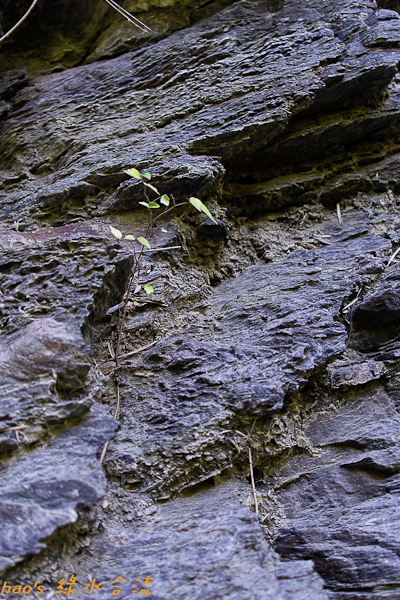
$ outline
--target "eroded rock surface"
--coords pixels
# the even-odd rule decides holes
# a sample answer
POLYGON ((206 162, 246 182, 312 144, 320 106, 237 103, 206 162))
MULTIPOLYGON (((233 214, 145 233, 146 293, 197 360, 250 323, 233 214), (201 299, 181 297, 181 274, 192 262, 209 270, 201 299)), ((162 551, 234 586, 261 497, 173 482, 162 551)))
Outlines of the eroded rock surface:
POLYGON ((358 279, 358 264, 362 271, 379 272, 388 243, 385 239, 366 236, 364 238, 330 245, 316 250, 295 253, 285 260, 267 265, 263 262, 247 270, 233 280, 221 285, 209 298, 209 304, 198 321, 154 347, 137 365, 127 371, 122 391, 124 404, 127 408, 123 418, 125 426, 116 437, 116 446, 111 445, 107 467, 111 475, 123 474, 130 484, 144 481, 144 487, 163 497, 168 497, 171 492, 190 486, 229 468, 232 453, 221 445, 221 431, 229 429, 234 419, 265 418, 282 409, 285 397, 292 395, 305 385, 308 376, 345 350, 347 335, 345 326, 336 319, 342 302, 358 279))
POLYGON ((3 570, 22 560, 25 556, 37 553, 47 546, 40 541, 52 534, 58 527, 74 522, 77 518, 76 506, 90 506, 105 494, 105 479, 96 459, 96 452, 100 444, 108 439, 116 429, 112 417, 101 407, 94 410, 78 425, 72 426, 42 447, 35 449, 11 463, 3 466, 1 473, 1 526, 0 565, 3 570))
POLYGON ((313 559, 319 572, 333 591, 332 598, 392 598, 398 594, 392 585, 399 572, 398 523, 398 489, 399 451, 398 447, 399 417, 395 399, 382 388, 355 393, 350 400, 339 401, 328 397, 323 399, 316 414, 304 423, 304 433, 313 448, 314 455, 296 457, 276 472, 268 486, 275 487, 276 499, 284 516, 277 534, 275 549, 284 557, 313 559))
MULTIPOLYGON (((35 599, 34 583, 42 584, 49 599, 61 581, 77 576, 76 598, 85 598, 84 585, 96 578, 93 598, 109 598, 115 577, 125 578, 120 597, 131 597, 132 586, 140 584, 160 600, 195 598, 289 600, 377 600, 400 597, 398 524, 400 303, 398 248, 400 241, 399 115, 400 18, 398 2, 332 0, 197 2, 123 4, 155 27, 156 35, 143 36, 117 24, 104 5, 89 26, 93 2, 81 2, 75 13, 80 28, 65 33, 72 46, 59 48, 56 27, 48 38, 40 64, 30 52, 32 38, 7 44, 3 62, 10 70, 0 76, 1 157, 0 322, 1 581, 32 584, 32 592, 20 596, 35 599), (123 172, 130 167, 149 170, 153 184, 179 201, 193 195, 204 200, 217 219, 217 224, 185 207, 167 215, 151 232, 142 205, 144 184, 123 172), (127 309, 117 370, 113 358, 123 297, 133 264, 133 243, 112 236, 109 224, 129 234, 147 234, 154 248, 181 247, 144 255, 127 309), (103 465, 98 461, 105 442, 108 446, 103 465), (148 297, 143 287, 150 283, 155 293, 148 297), (253 515, 256 492, 260 516, 253 515), (12 64, 17 54, 28 62, 12 64)), ((39 36, 47 33, 54 14, 43 1, 39 36)), ((6 24, 7 1, 0 6, 6 24)))
POLYGON ((78 566, 78 574, 83 580, 88 568, 94 573, 104 573, 102 580, 102 589, 94 591, 93 598, 108 598, 113 587, 111 582, 122 574, 126 582, 120 582, 122 594, 130 594, 133 590, 148 589, 154 597, 160 600, 174 598, 184 599, 189 597, 199 599, 205 597, 246 599, 256 592, 263 599, 267 600, 314 597, 319 600, 326 599, 322 581, 316 574, 310 561, 296 561, 291 565, 281 562, 264 540, 256 517, 250 513, 243 501, 250 491, 249 487, 235 480, 189 498, 183 498, 161 506, 141 525, 132 529, 132 525, 110 525, 106 533, 98 536, 93 548, 102 558, 78 566), (143 583, 144 577, 150 573, 152 578, 151 587, 143 583), (136 579, 139 573, 143 574, 141 580, 136 579))

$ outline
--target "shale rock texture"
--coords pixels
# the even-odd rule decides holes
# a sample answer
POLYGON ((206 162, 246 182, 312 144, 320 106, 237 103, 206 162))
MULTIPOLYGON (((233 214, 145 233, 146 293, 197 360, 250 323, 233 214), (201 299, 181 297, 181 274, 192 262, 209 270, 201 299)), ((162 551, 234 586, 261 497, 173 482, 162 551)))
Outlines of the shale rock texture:
MULTIPOLYGON (((59 593, 81 599, 131 598, 133 592, 162 600, 367 600, 400 599, 400 253, 400 4, 394 1, 250 0, 122 3, 155 31, 144 35, 120 20, 102 0, 51 2, 43 0, 31 21, 4 45, 0 65, 0 300, 0 598, 53 598, 59 593), (151 183, 180 204, 192 195, 202 199, 216 218, 216 223, 183 204, 149 227, 143 183, 123 172, 132 167, 151 173, 151 183), (112 236, 110 225, 126 234, 147 235, 155 252, 143 252, 127 304, 117 368, 113 359, 127 286, 141 244, 112 236)), ((30 3, 2 1, 0 10, 4 31, 30 3)))

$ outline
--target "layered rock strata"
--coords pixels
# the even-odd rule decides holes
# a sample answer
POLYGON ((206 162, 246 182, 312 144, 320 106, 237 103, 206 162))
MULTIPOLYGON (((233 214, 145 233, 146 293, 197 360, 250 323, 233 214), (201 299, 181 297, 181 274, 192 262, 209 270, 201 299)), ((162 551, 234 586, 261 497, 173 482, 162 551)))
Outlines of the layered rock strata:
POLYGON ((158 600, 195 598, 376 600, 400 597, 397 512, 399 460, 399 273, 397 251, 400 241, 399 115, 400 20, 396 3, 300 0, 189 4, 193 15, 174 34, 167 26, 129 52, 117 44, 112 31, 86 46, 86 64, 38 76, 20 67, 0 75, 1 142, 0 332, 1 579, 14 587, 22 580, 33 588, 25 597, 37 598, 34 583, 43 585, 49 598, 61 580, 77 575, 76 597, 85 597, 84 585, 97 579, 92 598, 109 598, 117 576, 125 580, 120 597, 129 597, 137 581, 158 600), (119 310, 134 261, 132 244, 112 236, 109 224, 126 233, 143 234, 147 226, 142 183, 123 172, 130 167, 149 170, 153 184, 179 201, 193 195, 202 199, 218 219, 217 225, 184 207, 150 234, 153 247, 182 247, 144 255, 137 294, 129 300, 121 349, 121 368, 113 372, 119 310), (260 515, 254 516, 253 474, 260 515), (148 298, 142 286, 150 281, 155 293, 148 298), (105 442, 109 445, 102 466, 98 460, 105 442))

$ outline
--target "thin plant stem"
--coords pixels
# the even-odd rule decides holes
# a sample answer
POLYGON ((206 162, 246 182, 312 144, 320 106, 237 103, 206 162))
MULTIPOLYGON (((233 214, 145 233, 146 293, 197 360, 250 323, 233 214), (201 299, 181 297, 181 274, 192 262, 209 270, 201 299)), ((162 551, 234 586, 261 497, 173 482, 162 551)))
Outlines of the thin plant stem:
POLYGON ((169 212, 174 209, 180 206, 183 206, 188 204, 188 202, 184 202, 176 204, 175 204, 172 206, 168 208, 167 208, 161 213, 154 218, 154 222, 155 221, 162 217, 169 212))
POLYGON ((118 334, 117 342, 114 355, 115 362, 118 367, 120 366, 118 355, 119 353, 119 349, 121 341, 122 332, 125 319, 128 300, 130 296, 133 280, 134 282, 134 275, 132 274, 130 278, 124 302, 122 309, 122 313, 120 326, 118 334))
POLYGON ((144 246, 143 246, 138 256, 134 252, 135 261, 134 268, 130 278, 122 310, 121 320, 118 335, 114 356, 117 367, 120 367, 119 358, 118 358, 121 341, 125 319, 126 317, 127 305, 129 300, 133 282, 136 275, 139 276, 140 274, 140 260, 143 254, 144 246))
POLYGON ((126 19, 131 23, 137 27, 142 31, 148 33, 154 33, 153 30, 143 23, 122 7, 115 2, 115 0, 105 0, 111 7, 118 12, 126 19))
POLYGON ((249 458, 250 472, 253 495, 255 508, 255 514, 259 514, 258 506, 258 502, 256 492, 254 477, 252 456, 251 450, 250 446, 248 450, 249 458))
POLYGON ((35 6, 37 4, 38 0, 34 0, 31 5, 27 11, 19 21, 5 34, 0 38, 0 43, 2 42, 10 36, 24 21, 29 15, 35 6))
MULTIPOLYGON (((114 417, 117 421, 119 417, 120 405, 120 390, 119 383, 117 383, 117 404, 114 416, 114 417)), ((107 441, 104 445, 102 451, 99 461, 101 466, 103 462, 106 454, 109 443, 109 441, 107 441)))

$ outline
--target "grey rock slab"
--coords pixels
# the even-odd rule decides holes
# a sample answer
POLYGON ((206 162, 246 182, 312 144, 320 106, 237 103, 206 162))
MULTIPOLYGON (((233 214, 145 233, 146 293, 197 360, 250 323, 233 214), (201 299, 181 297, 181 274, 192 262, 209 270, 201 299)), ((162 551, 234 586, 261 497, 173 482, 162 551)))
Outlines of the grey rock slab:
MULTIPOLYGON (((393 72, 389 75, 384 68, 355 76, 354 67, 361 62, 356 61, 345 69, 344 60, 330 65, 323 70, 326 86, 315 98, 311 106, 295 115, 280 134, 270 141, 268 147, 254 154, 249 151, 237 168, 237 175, 230 169, 232 180, 243 178, 243 170, 256 181, 248 185, 248 192, 243 184, 237 191, 234 184, 228 187, 226 193, 232 194, 240 203, 240 196, 245 196, 246 201, 242 202, 247 208, 247 202, 261 202, 264 209, 268 209, 268 195, 272 207, 285 203, 285 196, 289 191, 292 198, 307 192, 309 187, 318 185, 318 178, 323 178, 326 184, 320 186, 326 196, 337 183, 335 176, 337 172, 348 178, 360 176, 368 169, 353 166, 351 160, 352 154, 350 148, 360 146, 368 140, 369 149, 363 149, 365 153, 371 152, 375 142, 395 136, 395 127, 399 117, 399 91, 398 76, 393 72), (370 95, 370 103, 365 106, 353 106, 357 98, 364 98, 359 86, 375 90, 387 89, 385 96, 375 100, 370 95), (353 78, 345 79, 346 69, 352 74, 353 78), (336 81, 329 85, 329 77, 336 81), (290 188, 297 184, 297 190, 290 188)), ((369 163, 377 163, 377 172, 381 170, 382 157, 378 150, 377 157, 370 157, 369 163)))
POLYGON ((7 100, 13 97, 18 90, 26 86, 29 82, 29 78, 26 77, 26 69, 22 68, 4 72, 0 74, 0 100, 7 100))
POLYGON ((91 223, 37 231, 33 234, 14 232, 0 232, 0 277, 1 283, 0 306, 0 450, 2 461, 0 467, 1 509, 0 566, 2 570, 45 548, 43 541, 61 526, 76 521, 76 507, 82 505, 90 506, 105 492, 105 479, 95 453, 114 433, 116 426, 108 411, 98 407, 89 412, 93 402, 86 388, 88 372, 92 364, 92 352, 89 344, 91 322, 104 315, 109 306, 121 298, 132 264, 132 257, 114 241, 108 227, 91 223))
MULTIPOLYGON (((235 178, 238 170, 241 177, 253 174, 259 162, 270 157, 271 141, 284 131, 292 117, 311 107, 323 111, 370 103, 371 98, 379 97, 396 74, 400 50, 378 48, 371 52, 365 49, 355 57, 347 52, 351 41, 356 42, 360 32, 368 29, 365 19, 374 13, 374 2, 363 0, 355 11, 348 0, 327 4, 318 0, 290 0, 277 12, 270 12, 263 1, 237 2, 195 26, 176 33, 151 45, 113 59, 43 76, 34 80, 10 100, 12 109, 1 127, 2 178, 9 183, 1 196, 1 216, 11 222, 16 213, 28 222, 45 218, 47 208, 61 203, 63 219, 71 210, 85 212, 84 199, 93 199, 100 213, 110 209, 109 197, 124 180, 123 169, 128 167, 153 168, 159 173, 167 171, 170 163, 189 165, 188 178, 198 178, 199 169, 205 181, 197 186, 207 196, 217 193, 223 168, 217 166, 217 157, 235 178), (356 24, 347 37, 339 35, 345 23, 356 24)), ((125 209, 136 206, 135 189, 131 196, 125 188, 117 193, 117 205, 125 209)), ((350 127, 345 141, 352 142, 354 132, 350 127)))
POLYGON ((400 430, 400 418, 393 403, 383 388, 378 387, 369 392, 364 392, 350 402, 344 403, 338 411, 328 411, 322 414, 317 413, 309 418, 305 424, 305 433, 315 446, 322 446, 337 444, 344 444, 358 448, 366 448, 371 450, 395 446, 400 430))
POLYGON ((92 351, 90 347, 90 328, 93 321, 104 316, 108 308, 121 299, 131 269, 132 259, 127 249, 123 250, 113 237, 108 226, 91 223, 36 231, 35 234, 12 232, 0 232, 1 257, 0 262, 0 392, 1 396, 0 409, 0 453, 7 454, 47 437, 49 428, 62 424, 69 418, 82 417, 89 409, 92 402, 85 390, 87 375, 92 363, 92 351))
POLYGON ((399 296, 400 292, 400 267, 394 262, 390 263, 373 292, 365 295, 363 299, 356 303, 352 312, 353 333, 350 340, 351 346, 367 354, 371 354, 377 358, 388 360, 396 360, 400 355, 400 332, 398 321, 400 306, 399 296))
POLYGON ((363 360, 363 356, 359 356, 350 361, 340 359, 329 364, 327 368, 327 380, 332 389, 342 389, 365 384, 372 381, 379 380, 383 375, 387 373, 387 369, 383 361, 376 361, 372 359, 368 360, 363 360))
POLYGON ((30 444, 47 435, 48 428, 61 423, 67 419, 81 416, 90 409, 91 401, 83 389, 91 361, 78 324, 72 320, 63 323, 49 317, 44 317, 33 320, 12 336, 0 336, 0 392, 1 396, 0 409, 0 431, 2 435, 0 446, 2 453, 30 444))
POLYGON ((400 422, 395 403, 382 387, 354 392, 341 402, 331 402, 327 396, 310 417, 304 421, 304 430, 314 454, 287 459, 282 467, 276 470, 265 489, 274 489, 276 504, 280 511, 275 532, 276 540, 275 547, 282 557, 314 559, 317 571, 324 578, 331 598, 342 598, 341 591, 355 598, 385 598, 384 589, 388 586, 394 594, 398 593, 398 583, 400 564, 398 514, 399 488, 399 455, 398 441, 400 430, 400 422))
POLYGON ((0 504, 0 570, 14 565, 28 555, 36 554, 46 547, 45 541, 58 527, 77 521, 77 506, 90 506, 105 494, 105 477, 96 457, 97 450, 115 431, 116 425, 109 412, 99 405, 95 405, 85 419, 79 424, 66 429, 43 446, 36 448, 14 460, 2 463, 0 482, 1 497, 0 504))
POLYGON ((368 18, 367 22, 370 27, 366 31, 362 33, 361 38, 365 47, 395 47, 400 45, 400 23, 399 14, 393 10, 380 9, 373 15, 368 18))
POLYGON ((338 318, 341 306, 357 281, 361 280, 367 262, 373 264, 387 254, 390 246, 388 240, 368 235, 314 250, 294 253, 288 258, 268 265, 262 262, 245 270, 242 274, 218 287, 203 308, 199 307, 197 322, 183 329, 155 346, 125 370, 120 379, 122 404, 121 421, 122 427, 111 444, 106 463, 110 476, 120 476, 127 487, 149 491, 156 496, 165 498, 175 491, 212 477, 231 466, 232 451, 224 440, 224 431, 233 427, 233 423, 271 415, 282 409, 284 400, 302 388, 309 376, 346 349, 347 331, 338 318))
POLYGON ((311 561, 280 562, 265 541, 256 516, 250 513, 245 503, 252 491, 249 485, 234 480, 209 490, 159 506, 157 512, 144 522, 117 523, 110 521, 105 531, 94 538, 88 556, 76 563, 78 582, 87 582, 89 573, 101 586, 101 590, 93 590, 92 598, 98 599, 109 598, 113 589, 112 583, 118 576, 126 580, 115 583, 122 586, 120 598, 132 598, 132 590, 148 589, 156 600, 218 599, 247 600, 258 598, 265 600, 322 600, 328 599, 321 580, 315 572, 311 561), (151 578, 151 587, 142 583, 146 576, 151 578))

